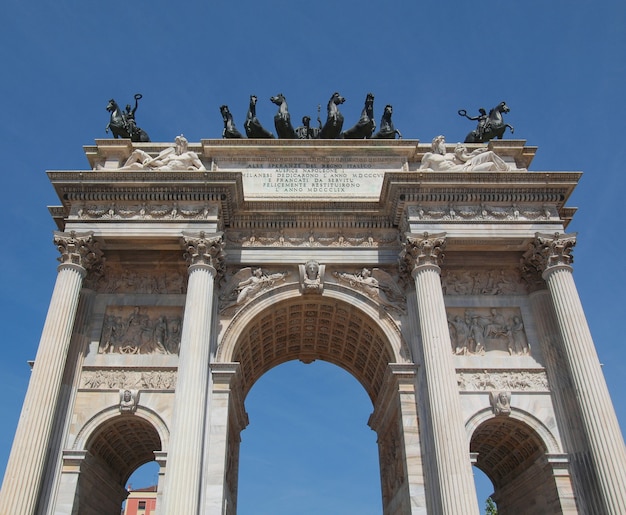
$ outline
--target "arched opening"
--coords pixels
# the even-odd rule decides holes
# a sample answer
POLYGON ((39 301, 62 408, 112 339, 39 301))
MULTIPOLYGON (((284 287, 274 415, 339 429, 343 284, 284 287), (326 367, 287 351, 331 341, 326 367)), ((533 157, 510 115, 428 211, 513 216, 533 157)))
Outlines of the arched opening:
POLYGON ((257 381, 244 402, 251 423, 242 434, 239 474, 239 490, 238 511, 239 515, 309 513, 378 515, 382 513, 376 435, 366 424, 372 409, 372 404, 362 387, 354 378, 336 366, 320 361, 307 365, 293 360, 272 369, 257 381))
POLYGON ((546 456, 546 446, 536 432, 525 423, 511 417, 499 416, 487 420, 478 426, 471 437, 470 452, 476 453, 476 465, 490 480, 494 488, 493 498, 501 515, 514 514, 560 513, 561 508, 557 486, 552 472, 552 468, 546 456))
MULTIPOLYGON (((393 330, 386 314, 363 304, 324 296, 314 298, 299 296, 265 304, 263 309, 245 313, 241 317, 242 323, 234 322, 232 342, 226 337, 220 355, 223 362, 237 363, 236 387, 231 398, 225 489, 225 497, 232 514, 237 507, 240 441, 240 431, 244 428, 243 401, 259 378, 278 365, 295 360, 310 363, 319 360, 340 367, 358 381, 369 397, 369 412, 374 411, 368 423, 375 432, 378 445, 379 482, 378 491, 382 491, 383 512, 399 512, 410 508, 412 492, 422 488, 421 479, 413 490, 409 486, 413 478, 422 473, 407 467, 407 449, 404 434, 408 431, 411 435, 411 442, 419 441, 415 400, 414 365, 404 363, 401 353, 402 346, 398 332, 393 330), (398 385, 401 381, 405 382, 401 398, 398 385)), ((286 382, 281 388, 288 390, 291 386, 286 382)), ((268 495, 277 495, 281 492, 269 492, 268 495)))
POLYGON ((161 450, 161 440, 157 431, 148 421, 135 415, 119 415, 104 422, 90 435, 85 448, 87 452, 81 464, 78 488, 78 512, 82 515, 119 515, 122 504, 127 496, 126 485, 131 474, 142 465, 155 459, 154 452, 161 450))

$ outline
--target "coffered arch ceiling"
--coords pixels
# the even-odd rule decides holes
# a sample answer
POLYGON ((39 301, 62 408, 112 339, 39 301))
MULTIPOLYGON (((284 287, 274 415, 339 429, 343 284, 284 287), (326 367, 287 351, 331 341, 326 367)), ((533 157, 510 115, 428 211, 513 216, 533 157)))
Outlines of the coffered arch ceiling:
POLYGON ((148 421, 137 416, 127 415, 120 415, 103 423, 91 436, 86 447, 91 454, 106 463, 112 475, 118 483, 123 486, 135 469, 147 462, 154 460, 154 451, 161 450, 162 446, 161 440, 157 431, 148 421))
MULTIPOLYGON (((538 459, 546 455, 546 447, 535 431, 523 422, 509 417, 494 417, 482 423, 473 434, 470 445, 470 451, 478 454, 477 466, 488 475, 496 488, 509 483, 526 470, 535 467, 538 459)), ((537 474, 541 477, 541 470, 538 470, 537 474)))
POLYGON ((323 297, 312 300, 298 296, 298 298, 280 302, 265 308, 250 320, 238 336, 232 360, 240 363, 242 389, 245 396, 257 379, 270 369, 287 361, 298 359, 306 363, 319 359, 338 365, 353 375, 365 388, 374 404, 379 393, 388 364, 394 361, 394 355, 387 336, 377 322, 358 307, 345 301, 323 297))

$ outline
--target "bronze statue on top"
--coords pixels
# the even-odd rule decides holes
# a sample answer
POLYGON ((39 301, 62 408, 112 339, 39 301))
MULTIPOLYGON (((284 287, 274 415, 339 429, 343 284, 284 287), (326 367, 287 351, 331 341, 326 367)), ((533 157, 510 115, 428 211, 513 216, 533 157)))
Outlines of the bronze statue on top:
POLYGON ((337 107, 345 102, 345 98, 341 96, 337 91, 331 97, 327 105, 327 120, 321 130, 319 138, 324 139, 336 139, 341 133, 343 125, 344 119, 343 115, 342 115, 337 107))
POLYGON ((376 139, 395 139, 396 133, 400 139, 402 139, 402 136, 399 130, 395 129, 395 128, 391 119, 393 109, 391 105, 387 105, 384 110, 383 116, 382 117, 379 131, 371 138, 376 139))
POLYGON ((469 133, 465 139, 464 143, 484 143, 494 138, 502 139, 504 133, 507 127, 514 133, 514 129, 511 125, 504 123, 502 113, 508 113, 510 110, 504 101, 491 110, 487 116, 485 109, 481 107, 479 116, 473 117, 468 116, 466 110, 462 109, 458 111, 459 115, 478 122, 477 128, 469 133))
POLYGON ((256 116, 256 109, 257 97, 251 94, 250 99, 249 108, 246 116, 246 120, 244 126, 245 131, 248 138, 258 138, 267 139, 274 138, 274 135, 263 127, 256 116))
POLYGON ((274 117, 275 128, 280 139, 297 139, 296 133, 292 125, 285 96, 281 93, 280 93, 270 98, 271 102, 279 106, 277 114, 274 117))
POLYGON ((219 108, 223 118, 224 126, 222 137, 226 139, 237 138, 242 138, 242 135, 235 126, 232 114, 231 114, 227 105, 223 105, 219 108))
POLYGON ((135 142, 151 142, 148 134, 137 126, 135 122, 135 115, 138 105, 138 100, 142 98, 141 94, 134 94, 135 106, 132 110, 130 105, 126 105, 126 112, 122 111, 114 99, 109 100, 106 110, 111 113, 109 122, 105 128, 107 134, 110 128, 114 138, 128 138, 135 142))
POLYGON ((311 127, 310 124, 311 118, 308 116, 303 116, 302 121, 303 125, 296 128, 295 131, 298 139, 319 139, 320 135, 321 127, 321 121, 318 115, 318 121, 319 127, 311 127))
POLYGON ((366 97, 364 107, 361 113, 361 116, 358 122, 351 128, 345 131, 341 134, 341 138, 348 139, 367 139, 371 138, 376 126, 374 118, 373 108, 374 96, 372 93, 368 93, 366 97))

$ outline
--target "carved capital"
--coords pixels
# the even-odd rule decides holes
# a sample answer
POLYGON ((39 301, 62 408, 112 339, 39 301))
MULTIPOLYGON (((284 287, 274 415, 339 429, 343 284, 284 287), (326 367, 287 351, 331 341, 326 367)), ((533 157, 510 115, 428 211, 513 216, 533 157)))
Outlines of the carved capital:
POLYGON ((528 249, 524 254, 522 258, 522 270, 525 276, 540 276, 545 272, 555 267, 564 266, 570 266, 573 262, 573 257, 571 254, 576 242, 576 233, 564 234, 556 233, 552 234, 542 233, 536 233, 534 241, 530 244, 528 249))
POLYGON ((221 272, 224 267, 224 256, 225 258, 223 235, 221 232, 207 236, 204 231, 197 233, 184 233, 181 242, 185 249, 184 257, 189 266, 196 265, 208 265, 213 267, 217 272, 221 272))
POLYGON ((446 244, 446 233, 430 234, 426 232, 421 235, 406 233, 400 257, 401 262, 405 264, 407 271, 411 272, 417 267, 428 265, 439 267, 443 261, 444 255, 442 252, 446 244))
POLYGON ((97 264, 101 263, 103 259, 103 252, 99 247, 99 243, 93 239, 93 231, 78 233, 74 231, 67 233, 55 231, 53 240, 61 255, 58 259, 61 264, 72 264, 80 266, 86 270, 88 270, 97 264))

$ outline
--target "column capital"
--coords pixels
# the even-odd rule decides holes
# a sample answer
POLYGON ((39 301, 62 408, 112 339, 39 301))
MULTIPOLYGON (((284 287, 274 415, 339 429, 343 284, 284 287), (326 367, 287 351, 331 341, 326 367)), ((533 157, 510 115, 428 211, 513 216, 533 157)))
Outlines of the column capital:
POLYGON ((62 265, 77 265, 88 270, 103 261, 103 253, 99 246, 99 242, 93 238, 93 231, 83 232, 79 233, 74 231, 66 232, 55 231, 53 241, 61 255, 58 259, 62 265))
POLYGON ((429 234, 427 231, 420 235, 409 233, 405 233, 405 240, 403 243, 403 248, 400 254, 400 261, 405 264, 407 272, 413 272, 416 268, 426 266, 435 267, 438 271, 444 257, 443 250, 446 244, 446 233, 429 234))
POLYGON ((534 239, 530 244, 528 249, 524 254, 522 258, 522 271, 525 276, 540 276, 557 268, 561 268, 566 267, 570 268, 573 261, 572 250, 576 243, 576 233, 565 234, 555 233, 541 233, 537 232, 534 239))
POLYGON ((215 233, 208 235, 203 231, 197 233, 183 232, 181 243, 185 249, 184 257, 190 267, 194 265, 208 265, 214 268, 218 272, 223 271, 225 253, 223 249, 224 245, 222 232, 215 233))

